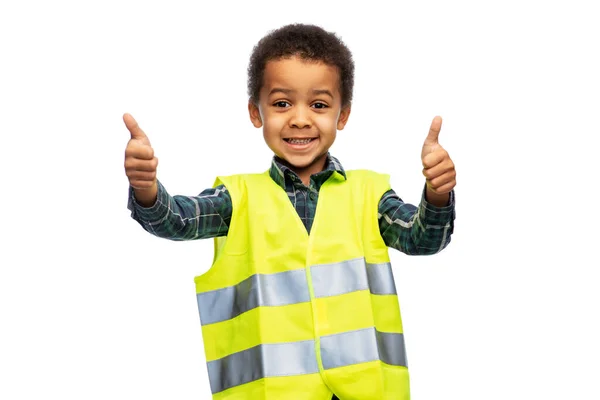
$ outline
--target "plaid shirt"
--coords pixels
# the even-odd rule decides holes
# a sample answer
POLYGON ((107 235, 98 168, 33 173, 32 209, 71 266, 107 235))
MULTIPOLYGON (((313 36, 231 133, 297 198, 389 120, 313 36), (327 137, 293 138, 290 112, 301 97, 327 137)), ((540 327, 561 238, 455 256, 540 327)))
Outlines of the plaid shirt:
MULTIPOLYGON (((226 187, 222 185, 204 191, 197 196, 170 196, 159 181, 157 199, 153 206, 145 208, 136 203, 132 187, 130 188, 128 207, 131 211, 131 216, 147 231, 159 237, 175 240, 188 240, 217 237, 227 235, 232 212, 232 202, 226 187)), ((380 198, 378 214, 380 231, 386 245, 409 255, 428 255, 437 253, 448 245, 453 230, 455 214, 454 199, 454 190, 450 194, 450 201, 446 207, 435 207, 427 202, 423 193, 419 207, 403 202, 393 190, 389 190, 380 198)), ((336 158, 329 155, 326 168, 322 171, 311 176, 309 186, 304 185, 298 175, 285 165, 277 157, 273 159, 270 170, 270 176, 285 191, 309 233, 313 223, 321 185, 336 171, 346 178, 344 169, 336 158)))

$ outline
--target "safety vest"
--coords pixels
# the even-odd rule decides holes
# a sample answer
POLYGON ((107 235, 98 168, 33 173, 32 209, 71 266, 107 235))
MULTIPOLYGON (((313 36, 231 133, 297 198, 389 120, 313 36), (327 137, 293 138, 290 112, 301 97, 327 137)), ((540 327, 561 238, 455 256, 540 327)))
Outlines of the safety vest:
POLYGON ((232 197, 233 212, 227 236, 215 239, 215 254, 212 268, 195 280, 209 380, 214 400, 330 400, 333 392, 342 400, 409 400, 409 380, 400 311, 387 248, 380 234, 378 222, 378 204, 383 194, 390 189, 389 176, 367 171, 347 171, 347 181, 337 171, 322 185, 312 230, 308 233, 284 190, 273 181, 268 173, 218 177, 215 185, 224 184, 232 197))

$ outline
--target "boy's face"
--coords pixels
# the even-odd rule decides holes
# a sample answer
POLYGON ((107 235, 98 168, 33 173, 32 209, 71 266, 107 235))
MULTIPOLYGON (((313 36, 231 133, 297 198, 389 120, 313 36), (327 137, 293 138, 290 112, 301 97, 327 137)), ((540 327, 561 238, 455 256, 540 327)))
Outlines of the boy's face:
POLYGON ((263 127, 263 133, 266 143, 273 152, 298 170, 313 174, 323 169, 328 151, 336 137, 336 132, 344 128, 350 113, 350 106, 342 108, 339 86, 339 74, 336 68, 320 62, 305 61, 293 56, 293 58, 267 62, 264 73, 264 82, 259 95, 259 104, 249 103, 250 118, 255 127, 263 127))

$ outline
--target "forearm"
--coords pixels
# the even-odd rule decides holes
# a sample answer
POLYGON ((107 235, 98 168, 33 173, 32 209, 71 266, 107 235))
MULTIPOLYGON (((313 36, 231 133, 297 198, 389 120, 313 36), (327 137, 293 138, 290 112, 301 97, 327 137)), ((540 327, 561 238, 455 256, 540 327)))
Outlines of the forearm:
POLYGON ((216 237, 226 235, 231 217, 231 203, 230 198, 224 187, 206 190, 197 196, 170 196, 160 182, 157 182, 157 193, 154 201, 150 207, 145 207, 138 201, 137 192, 130 188, 128 208, 132 211, 131 216, 147 231, 156 236, 172 240, 189 240, 216 237))
POLYGON ((380 205, 380 217, 379 222, 381 234, 387 246, 394 248, 406 254, 413 255, 429 255, 437 253, 444 249, 449 243, 453 232, 454 220, 454 193, 448 194, 448 199, 435 199, 446 206, 440 207, 430 203, 425 189, 419 207, 405 203, 392 191, 383 196, 380 205))

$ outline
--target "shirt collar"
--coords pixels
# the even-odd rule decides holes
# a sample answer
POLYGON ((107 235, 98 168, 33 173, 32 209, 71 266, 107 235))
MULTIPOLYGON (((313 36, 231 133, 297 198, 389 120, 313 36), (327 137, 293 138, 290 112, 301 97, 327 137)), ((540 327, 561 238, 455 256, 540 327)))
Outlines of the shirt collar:
MULTIPOLYGON (((286 188, 286 181, 290 181, 290 183, 299 182, 301 183, 301 180, 297 174, 284 164, 282 160, 274 155, 269 172, 272 179, 281 187, 285 190, 286 188)), ((325 168, 320 172, 311 176, 314 177, 325 177, 329 178, 332 174, 340 180, 346 180, 346 173, 338 159, 328 154, 325 168)))

